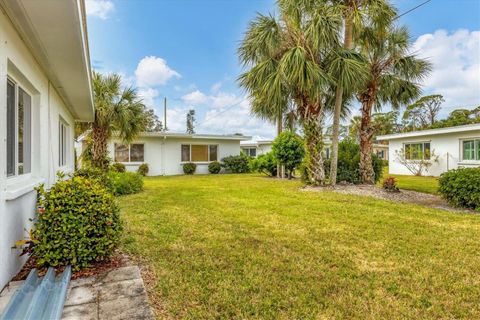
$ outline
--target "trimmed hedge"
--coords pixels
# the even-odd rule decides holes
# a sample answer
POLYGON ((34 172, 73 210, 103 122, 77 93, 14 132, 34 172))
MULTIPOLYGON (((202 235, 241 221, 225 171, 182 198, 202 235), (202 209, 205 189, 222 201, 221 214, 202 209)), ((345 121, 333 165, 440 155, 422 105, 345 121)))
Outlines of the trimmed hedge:
POLYGON ((122 163, 120 163, 116 162, 111 165, 112 170, 118 172, 126 172, 126 166, 122 163))
POLYGON ((69 180, 59 181, 47 191, 42 187, 38 188, 38 200, 39 212, 35 228, 32 232, 33 252, 41 266, 63 266, 71 264, 74 270, 89 266, 93 261, 100 261, 111 255, 119 243, 120 234, 122 229, 122 225, 119 214, 119 209, 112 194, 101 184, 96 180, 77 176, 69 180))
POLYGON ((149 167, 147 163, 143 163, 138 167, 137 172, 138 173, 143 176, 146 176, 147 175, 149 171, 149 167))
POLYGON ((242 153, 243 154, 241 154, 237 156, 228 156, 222 159, 223 164, 221 165, 225 168, 227 172, 234 173, 246 173, 250 171, 249 162, 249 157, 242 153))
POLYGON ((209 173, 214 174, 218 174, 221 170, 221 165, 218 161, 214 161, 210 163, 209 162, 208 169, 209 173))
POLYGON ((143 176, 138 173, 134 172, 114 172, 112 171, 107 174, 108 180, 108 186, 111 192, 115 195, 124 195, 131 194, 139 192, 143 189, 143 176))
POLYGON ((439 179, 439 192, 448 203, 454 206, 474 209, 480 212, 480 168, 463 168, 461 169, 451 170, 442 174, 439 179))
POLYGON ((183 170, 184 174, 191 175, 195 173, 197 165, 195 163, 189 162, 184 164, 183 165, 183 170))

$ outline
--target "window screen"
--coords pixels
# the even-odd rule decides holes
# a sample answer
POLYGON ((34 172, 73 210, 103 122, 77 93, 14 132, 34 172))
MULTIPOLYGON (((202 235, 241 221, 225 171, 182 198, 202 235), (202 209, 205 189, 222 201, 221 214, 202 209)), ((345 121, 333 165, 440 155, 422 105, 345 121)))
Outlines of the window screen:
POLYGON ((190 160, 190 145, 182 145, 181 148, 181 161, 184 162, 189 162, 190 160))
POLYGON ((118 162, 128 162, 129 160, 129 152, 128 145, 118 144, 116 142, 115 147, 115 161, 118 162))
POLYGON ((15 129, 16 125, 15 106, 15 85, 11 81, 7 81, 7 137, 6 141, 7 147, 6 154, 7 152, 7 176, 11 176, 15 175, 15 160, 16 156, 15 143, 15 129))
POLYGON ((206 145, 191 145, 191 161, 196 162, 207 162, 208 160, 208 146, 206 145))
POLYGON ((130 162, 143 162, 144 160, 144 145, 142 144, 133 144, 131 145, 130 146, 130 162))
POLYGON ((209 148, 209 160, 212 161, 217 161, 218 146, 216 145, 210 145, 209 148))

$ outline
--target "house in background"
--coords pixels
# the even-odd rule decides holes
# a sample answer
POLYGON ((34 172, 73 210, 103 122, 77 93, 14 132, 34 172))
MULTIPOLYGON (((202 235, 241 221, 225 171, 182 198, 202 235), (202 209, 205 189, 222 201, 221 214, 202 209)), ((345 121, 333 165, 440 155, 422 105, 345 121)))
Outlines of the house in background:
POLYGON ((376 139, 389 142, 389 173, 394 174, 410 175, 412 174, 405 166, 401 164, 398 158, 398 154, 401 150, 405 150, 405 157, 407 161, 417 161, 424 157, 428 160, 433 162, 426 175, 438 176, 442 173, 452 169, 464 167, 480 167, 480 124, 473 124, 460 126, 403 133, 380 136, 376 139), (432 161, 429 155, 433 152, 438 157, 438 161, 432 161))
POLYGON ((372 147, 373 151, 373 153, 383 160, 389 160, 389 145, 387 144, 374 143, 372 147))
POLYGON ((16 241, 27 238, 36 210, 36 197, 35 186, 44 183, 47 187, 55 183, 57 171, 72 171, 74 167, 74 121, 92 121, 94 116, 90 76, 90 67, 84 3, 82 0, 46 1, 8 0, 0 0, 0 98, 2 102, 0 106, 0 172, 0 290, 19 271, 26 259, 18 257, 22 250, 13 248, 16 241))
MULTIPOLYGON (((168 175, 176 175, 183 174, 183 164, 189 162, 197 163, 196 174, 208 174, 208 164, 214 161, 220 161, 225 157, 240 154, 240 141, 250 139, 250 137, 241 135, 188 134, 182 133, 160 132, 146 132, 141 134, 133 141, 127 145, 116 138, 111 139, 108 144, 109 157, 115 162, 123 163, 126 167, 127 171, 136 171, 143 162, 149 165, 149 176, 168 175)), ((84 140, 80 138, 77 143, 81 148, 77 149, 77 154, 81 154, 83 147, 84 140)))
POLYGON ((260 137, 261 136, 255 136, 251 138, 253 139, 242 141, 240 142, 240 146, 242 151, 248 156, 253 157, 257 157, 260 155, 267 153, 271 151, 272 147, 273 140, 260 137))

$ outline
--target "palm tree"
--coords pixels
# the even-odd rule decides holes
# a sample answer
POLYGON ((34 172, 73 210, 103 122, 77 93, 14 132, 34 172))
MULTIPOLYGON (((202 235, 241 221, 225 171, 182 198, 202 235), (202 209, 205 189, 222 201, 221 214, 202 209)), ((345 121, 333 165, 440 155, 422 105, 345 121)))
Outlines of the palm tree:
POLYGON ((91 126, 91 132, 90 134, 92 143, 91 150, 91 161, 93 166, 104 169, 108 166, 107 147, 107 142, 111 138, 113 133, 118 134, 119 138, 126 143, 130 142, 137 134, 146 129, 148 118, 145 107, 141 100, 137 95, 136 90, 131 87, 126 88, 122 88, 121 81, 121 76, 117 74, 113 74, 103 75, 94 71, 93 76, 93 89, 95 109, 95 118, 91 126))
POLYGON ((372 143, 374 131, 372 124, 372 110, 380 111, 383 104, 389 104, 395 109, 416 99, 421 94, 420 83, 431 70, 430 63, 409 52, 410 46, 410 41, 408 30, 404 27, 397 28, 392 26, 386 27, 366 27, 358 35, 357 42, 368 62, 369 72, 369 77, 364 83, 361 90, 357 91, 357 98, 361 104, 360 145, 361 150, 360 169, 360 175, 363 183, 374 183, 374 174, 372 166, 372 143))
MULTIPOLYGON (((391 22, 395 14, 395 10, 384 0, 333 0, 333 4, 341 8, 344 22, 344 36, 343 49, 348 52, 353 49, 353 38, 354 31, 361 29, 364 25, 369 24, 377 26, 383 26, 391 22)), ((356 88, 350 87, 345 87, 343 82, 338 82, 335 92, 335 96, 333 116, 332 139, 331 165, 330 170, 330 181, 332 185, 336 184, 337 167, 338 159, 338 148, 341 116, 344 105, 343 101, 345 96, 350 97, 356 88)))
POLYGON ((326 179, 323 164, 323 139, 322 128, 327 108, 328 92, 335 80, 333 75, 337 73, 339 65, 346 60, 349 68, 344 68, 345 78, 354 79, 359 65, 355 55, 344 56, 336 53, 339 48, 342 24, 341 12, 334 6, 322 5, 322 1, 299 0, 278 0, 279 17, 269 16, 259 14, 250 24, 239 50, 240 59, 249 70, 242 74, 239 79, 240 83, 248 92, 254 108, 259 107, 269 110, 277 110, 286 106, 290 103, 295 106, 296 115, 302 125, 306 146, 306 168, 310 184, 324 184, 326 179))

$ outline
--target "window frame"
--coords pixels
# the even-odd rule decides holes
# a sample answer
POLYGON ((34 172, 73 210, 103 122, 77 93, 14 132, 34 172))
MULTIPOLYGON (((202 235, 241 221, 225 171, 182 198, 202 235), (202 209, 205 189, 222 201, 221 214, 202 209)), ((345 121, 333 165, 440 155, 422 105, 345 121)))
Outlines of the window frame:
POLYGON ((68 148, 69 150, 69 127, 70 127, 66 121, 60 116, 59 117, 59 123, 58 127, 59 131, 58 134, 59 138, 58 151, 58 166, 60 167, 64 167, 68 165, 69 161, 68 148))
POLYGON ((249 157, 256 158, 258 156, 257 152, 258 148, 256 147, 242 147, 241 150, 245 155, 249 157), (251 155, 251 151, 253 150, 255 151, 255 155, 253 156, 251 155))
MULTIPOLYGON (((31 91, 13 76, 7 73, 6 82, 5 100, 6 106, 5 113, 5 117, 7 117, 8 109, 8 84, 11 83, 14 88, 14 118, 15 120, 13 133, 14 131, 14 170, 13 174, 8 174, 8 146, 6 146, 5 159, 5 174, 7 179, 9 180, 21 177, 30 177, 32 172, 32 158, 33 150, 32 152, 33 120, 33 102, 34 96, 31 91), (28 162, 29 171, 25 172, 19 173, 19 132, 19 98, 20 90, 29 96, 30 100, 28 123, 29 124, 25 125, 26 120, 24 116, 23 121, 24 125, 29 127, 28 133, 23 132, 23 139, 22 143, 25 144, 26 139, 24 138, 29 137, 27 142, 29 146, 28 155, 28 162)), ((8 144, 8 130, 6 130, 5 142, 8 144)), ((25 165, 25 156, 26 158, 25 150, 22 150, 24 161, 25 165)))
POLYGON ((199 164, 204 163, 210 163, 216 161, 218 161, 219 151, 219 144, 214 144, 216 143, 211 144, 193 143, 181 143, 180 146, 180 163, 184 164, 190 162, 199 164), (207 148, 208 156, 208 160, 206 161, 192 161, 192 145, 201 146, 206 146, 207 148), (187 161, 183 160, 182 157, 182 152, 183 146, 189 146, 189 160, 187 161), (216 160, 211 160, 210 153, 210 147, 212 146, 216 146, 217 150, 217 155, 216 160))
POLYGON ((459 140, 459 149, 461 162, 468 163, 480 163, 480 137, 471 137, 467 138, 463 138, 459 140), (474 159, 464 159, 464 142, 471 142, 469 141, 473 142, 473 151, 474 159))
POLYGON ((410 161, 429 161, 431 160, 431 156, 432 148, 431 141, 416 141, 414 142, 404 142, 402 147, 404 152, 405 160, 410 161), (407 158, 406 150, 406 146, 409 145, 416 145, 421 143, 422 147, 423 159, 415 159, 407 158), (428 159, 425 158, 425 151, 424 153, 425 148, 425 144, 429 144, 429 148, 430 152, 428 159))
POLYGON ((113 149, 114 157, 114 162, 126 164, 140 164, 145 163, 145 143, 134 143, 126 144, 119 142, 120 143, 115 142, 114 145, 114 151, 113 149), (134 145, 143 145, 143 161, 131 161, 131 146, 134 145), (119 145, 127 146, 128 150, 128 161, 117 161, 116 151, 117 145, 121 146, 119 145))

